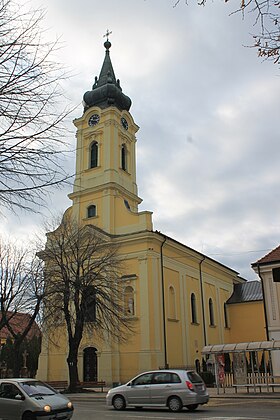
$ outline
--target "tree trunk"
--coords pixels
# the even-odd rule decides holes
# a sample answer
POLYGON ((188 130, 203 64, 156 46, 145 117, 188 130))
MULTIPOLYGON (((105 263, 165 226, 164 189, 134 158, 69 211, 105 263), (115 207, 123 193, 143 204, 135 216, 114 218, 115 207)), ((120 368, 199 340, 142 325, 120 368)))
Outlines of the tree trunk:
POLYGON ((70 349, 69 350, 69 354, 67 359, 69 374, 69 381, 70 381, 68 389, 69 391, 73 392, 77 391, 77 389, 79 385, 78 368, 77 364, 78 360, 78 346, 72 345, 70 349))
POLYGON ((22 361, 22 357, 20 349, 20 344, 15 341, 13 347, 13 377, 18 378, 20 377, 22 361))

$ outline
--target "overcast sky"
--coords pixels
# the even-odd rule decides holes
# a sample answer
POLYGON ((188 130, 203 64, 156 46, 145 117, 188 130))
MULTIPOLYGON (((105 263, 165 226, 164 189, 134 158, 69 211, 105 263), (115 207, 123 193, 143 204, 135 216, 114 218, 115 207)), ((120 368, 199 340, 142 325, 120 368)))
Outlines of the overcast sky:
MULTIPOLYGON (((259 60, 255 49, 246 47, 252 43, 253 30, 250 20, 239 15, 229 16, 232 5, 217 0, 202 8, 194 4, 185 5, 184 0, 174 9, 172 0, 30 0, 31 5, 44 7, 47 11, 45 24, 48 29, 47 36, 53 39, 60 35, 65 47, 59 53, 59 60, 69 68, 74 76, 64 85, 69 102, 74 106, 79 104, 71 119, 81 116, 83 109, 81 103, 84 92, 91 89, 95 76, 99 74, 104 57, 103 36, 108 28, 112 32, 110 53, 116 77, 120 79, 123 90, 132 100, 131 114, 140 128, 137 137, 137 179, 139 196, 144 200, 139 209, 153 211, 154 228, 234 269, 249 280, 257 278, 250 265, 280 243, 280 177, 279 164, 280 144, 279 139, 280 71, 278 66, 259 60)), ((2 219, 2 230, 12 235, 29 238, 41 223, 42 216, 22 213, 16 216, 6 212, 6 219, 2 219)), ((72 204, 66 195, 72 190, 70 186, 52 195, 46 214, 61 212, 72 204)), ((73 173, 76 155, 70 153, 64 163, 73 173)), ((75 128, 72 124, 69 136, 70 149, 75 147, 75 128)))

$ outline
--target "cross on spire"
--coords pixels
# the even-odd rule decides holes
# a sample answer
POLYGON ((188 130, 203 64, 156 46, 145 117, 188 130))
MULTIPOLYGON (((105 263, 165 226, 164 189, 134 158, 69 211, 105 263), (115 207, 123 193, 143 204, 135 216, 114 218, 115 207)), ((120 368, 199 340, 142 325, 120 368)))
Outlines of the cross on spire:
POLYGON ((112 31, 108 31, 110 30, 108 28, 106 34, 103 35, 103 37, 107 37, 107 42, 108 40, 108 38, 111 33, 112 35, 112 31))

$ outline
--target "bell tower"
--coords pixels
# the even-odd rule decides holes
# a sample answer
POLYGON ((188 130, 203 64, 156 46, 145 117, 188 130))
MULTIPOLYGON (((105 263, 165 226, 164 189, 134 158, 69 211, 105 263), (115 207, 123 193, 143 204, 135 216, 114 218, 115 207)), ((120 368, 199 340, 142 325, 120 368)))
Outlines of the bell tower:
POLYGON ((84 113, 80 118, 74 120, 74 124, 77 128, 76 173, 73 191, 69 196, 73 203, 72 214, 80 223, 93 224, 99 228, 111 234, 120 234, 143 230, 152 230, 151 212, 138 212, 138 206, 142 201, 138 196, 138 191, 136 181, 136 158, 135 154, 136 142, 136 133, 139 128, 135 123, 129 111, 131 104, 130 98, 123 93, 119 79, 116 79, 110 57, 110 51, 111 44, 108 39, 108 32, 105 44, 105 58, 100 73, 99 78, 95 77, 95 81, 91 90, 86 92, 83 97, 84 113))

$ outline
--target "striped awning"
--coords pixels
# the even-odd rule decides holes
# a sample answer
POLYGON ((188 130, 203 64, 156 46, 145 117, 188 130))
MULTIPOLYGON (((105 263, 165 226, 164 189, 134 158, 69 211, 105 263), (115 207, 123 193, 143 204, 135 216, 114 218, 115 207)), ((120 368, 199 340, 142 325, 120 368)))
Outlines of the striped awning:
POLYGON ((280 350, 280 340, 271 340, 273 341, 250 342, 227 344, 209 345, 202 348, 202 354, 209 354, 228 353, 247 352, 251 351, 274 350, 280 350))

